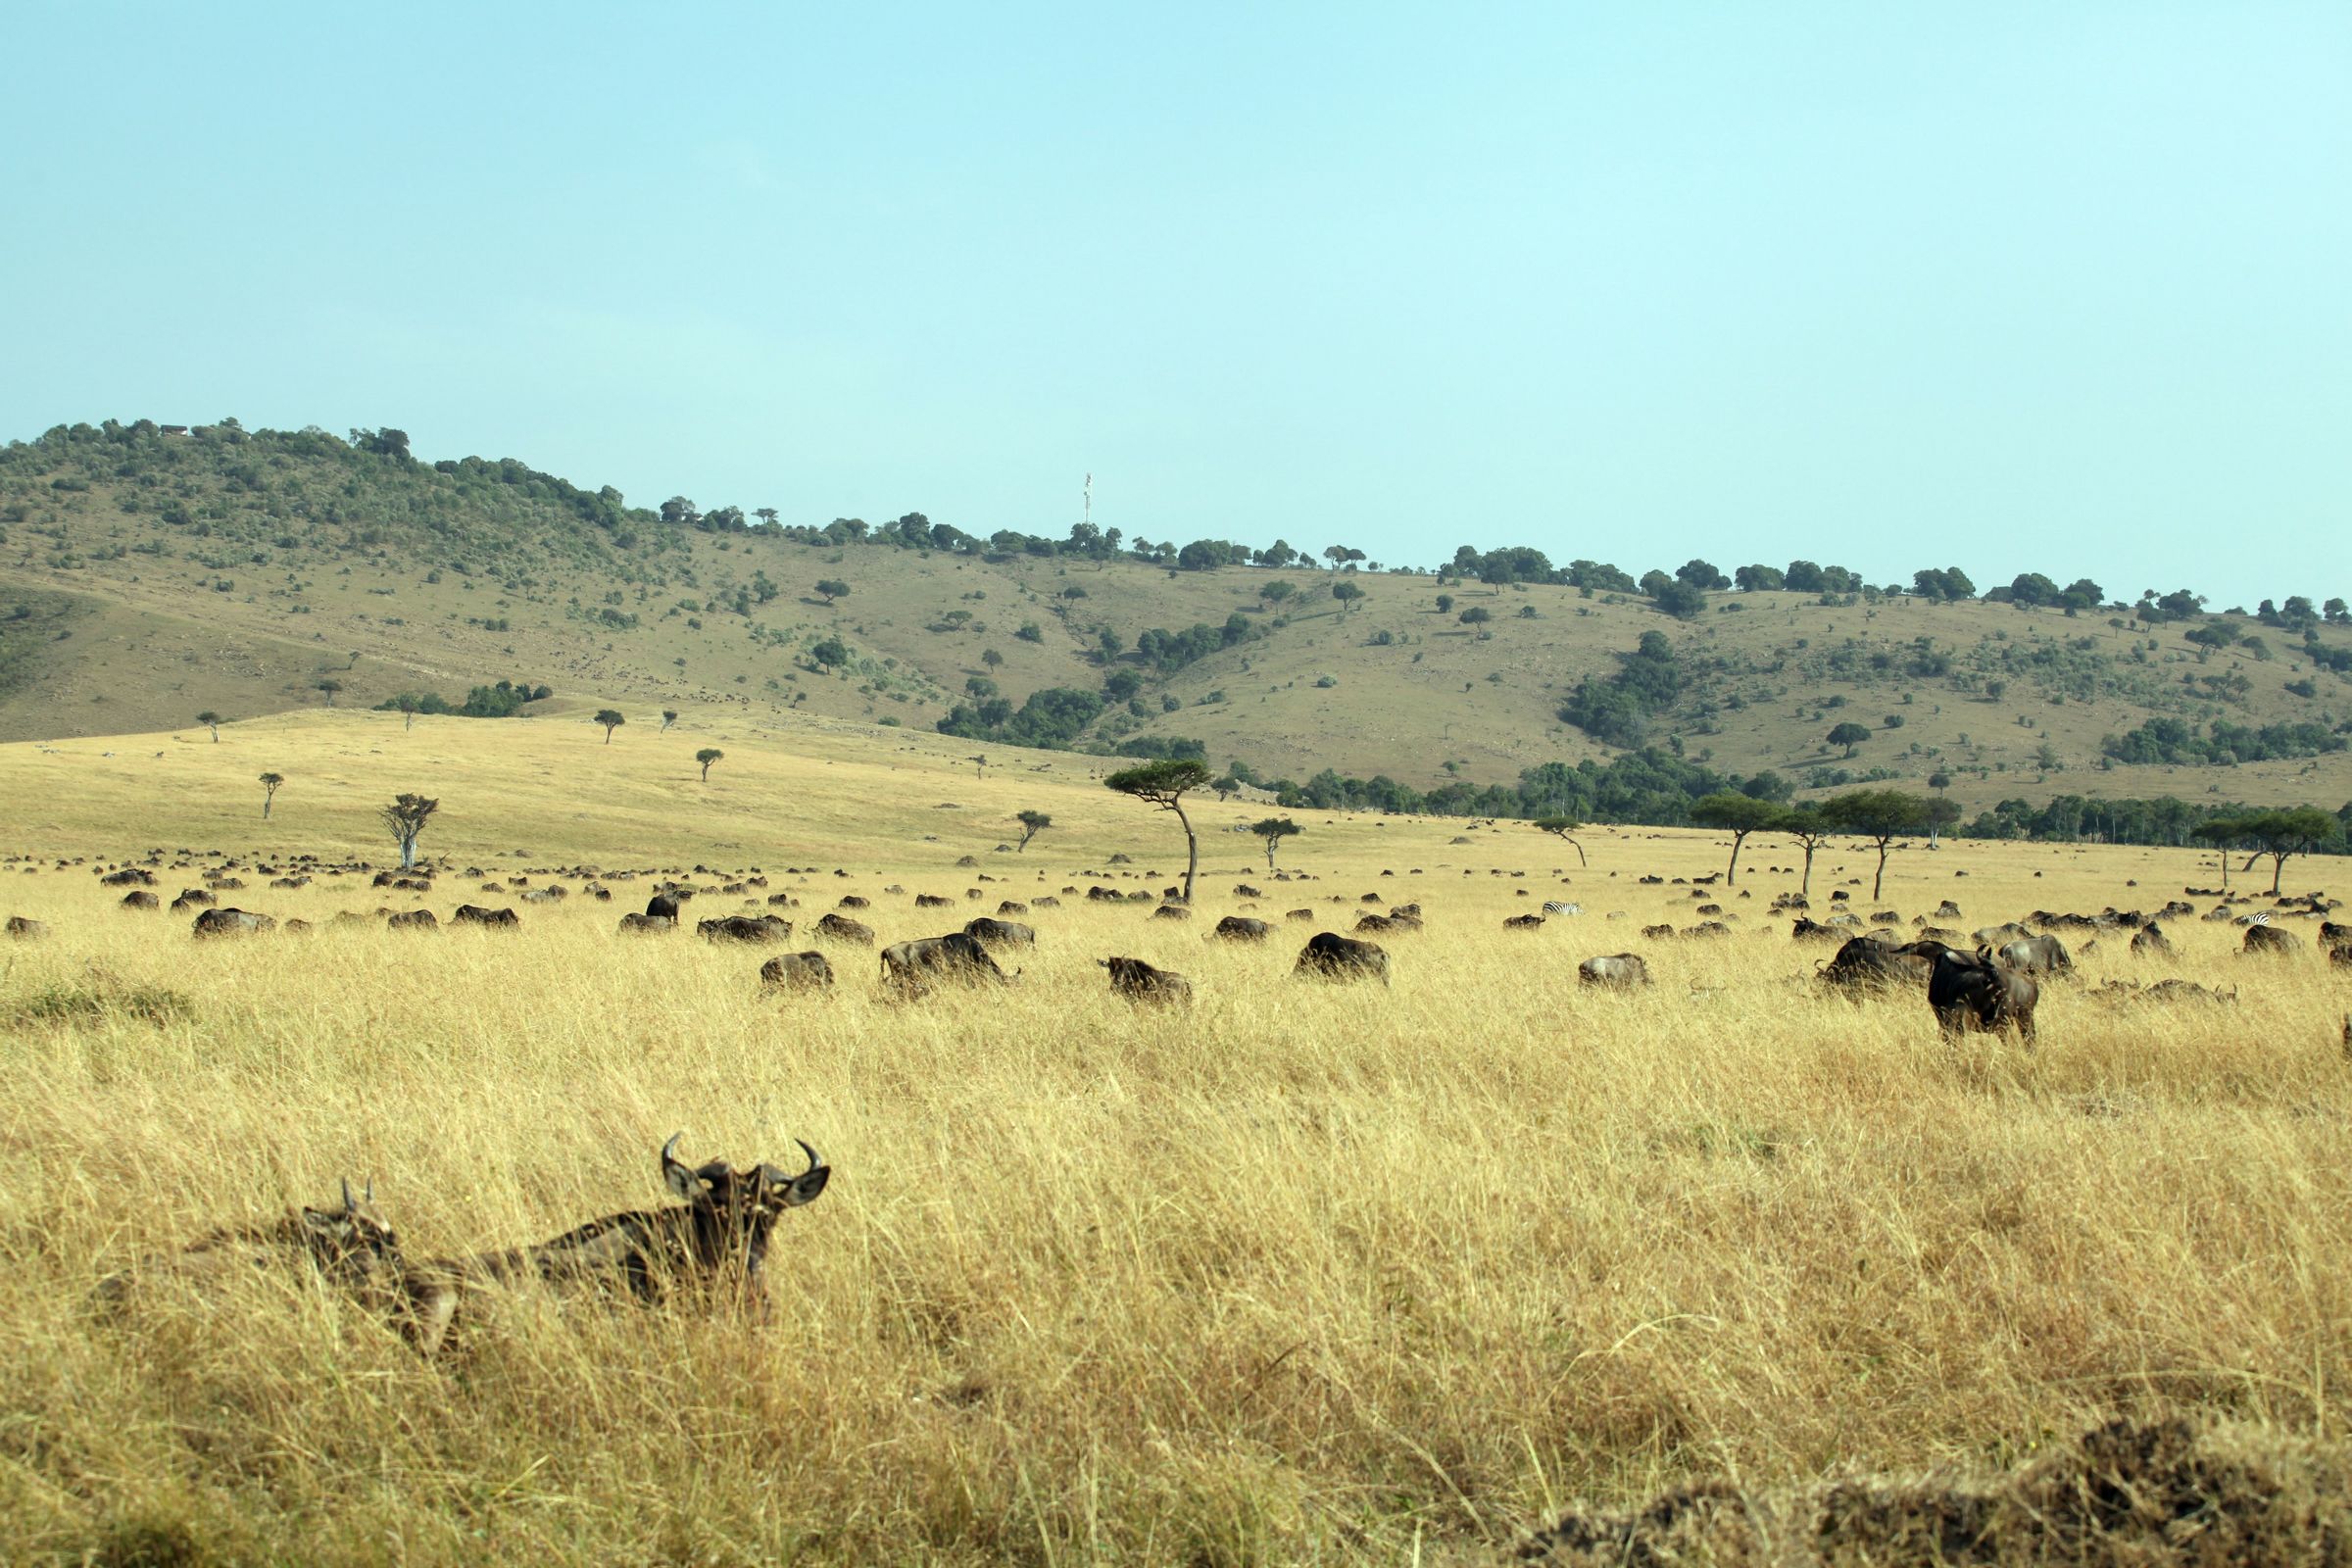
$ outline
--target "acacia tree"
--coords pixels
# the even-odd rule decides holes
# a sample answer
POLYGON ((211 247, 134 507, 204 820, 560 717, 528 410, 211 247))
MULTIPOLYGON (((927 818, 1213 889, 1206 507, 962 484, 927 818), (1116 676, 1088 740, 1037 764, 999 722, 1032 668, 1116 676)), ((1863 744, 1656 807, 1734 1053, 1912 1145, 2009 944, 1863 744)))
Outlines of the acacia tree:
POLYGON ((1024 809, 1016 812, 1015 819, 1022 830, 1015 852, 1025 852, 1026 844, 1039 832, 1051 826, 1053 821, 1050 814, 1034 809, 1024 809))
POLYGON ((1844 758, 1853 758, 1859 745, 1871 738, 1871 731, 1859 724, 1849 720, 1838 724, 1828 733, 1826 739, 1829 744, 1842 747, 1844 758))
POLYGON ((1289 817, 1269 817, 1252 824, 1250 831, 1264 841, 1269 870, 1274 868, 1277 847, 1283 839, 1299 834, 1302 830, 1289 817))
POLYGON ((285 781, 282 775, 274 771, 266 771, 259 775, 258 781, 264 786, 266 793, 265 798, 264 820, 270 819, 274 795, 285 781))
POLYGON ((1572 835, 1583 825, 1578 818, 1556 815, 1535 819, 1533 825, 1542 831, 1558 836, 1577 850, 1581 869, 1589 863, 1581 845, 1572 835))
POLYGON ((1927 802, 1916 796, 1899 790, 1865 790, 1830 799, 1822 806, 1825 818, 1837 829, 1873 841, 1879 856, 1873 890, 1874 903, 1880 899, 1886 857, 1894 839, 1921 831, 1928 824, 1927 802))
POLYGON ((597 711, 593 721, 604 727, 606 733, 605 744, 610 744, 613 730, 626 723, 625 715, 613 709, 605 709, 597 711))
POLYGON ((675 724, 679 716, 677 710, 664 709, 662 712, 662 719, 661 732, 664 732, 675 724))
POLYGON ((1333 584, 1331 591, 1333 598, 1341 604, 1343 614, 1352 611, 1356 603, 1366 598, 1365 591, 1353 582, 1343 580, 1333 584))
MULTIPOLYGON (((2215 819, 2199 826, 2198 836, 2255 846, 2243 868, 2249 868, 2266 855, 2274 860, 2273 896, 2278 895, 2284 860, 2292 855, 2309 853, 2335 836, 2336 820, 2321 808, 2304 807, 2249 812, 2238 817, 2215 819)), ((2227 849, 2223 853, 2226 881, 2227 849)))
POLYGON ((317 681, 315 688, 323 694, 326 708, 335 708, 335 697, 343 688, 341 681, 331 678, 317 681))
POLYGON ((1784 809, 1772 828, 1796 843, 1803 853, 1803 869, 1799 895, 1809 896, 1810 873, 1817 851, 1833 837, 1836 831, 1818 804, 1808 803, 1784 809))
POLYGON ((1739 793, 1720 792, 1701 797, 1690 808, 1691 820, 1698 825, 1726 831, 1732 835, 1731 857, 1726 875, 1726 887, 1735 886, 1737 862, 1745 838, 1755 831, 1772 827, 1785 814, 1779 806, 1739 793))
POLYGON ((850 592, 849 584, 837 579, 823 579, 813 583, 814 591, 822 597, 828 607, 834 604, 839 598, 848 596, 850 592))
POLYGON ((416 841, 430 817, 438 810, 438 801, 411 793, 402 793, 391 804, 379 809, 379 817, 399 847, 403 871, 415 867, 416 841))
POLYGON ((196 715, 196 721, 210 728, 213 742, 218 745, 219 739, 218 729, 220 723, 224 721, 222 715, 216 711, 208 710, 196 715))
POLYGON ((394 699, 394 706, 404 716, 404 732, 413 729, 414 718, 420 708, 420 701, 415 694, 403 693, 394 699))
POLYGON ((1184 884, 1184 903, 1191 904, 1199 860, 1197 836, 1180 803, 1183 794, 1206 785, 1211 773, 1204 761, 1189 759, 1167 759, 1111 774, 1104 781, 1106 787, 1175 812, 1188 840, 1188 861, 1184 884))
POLYGON ((705 748, 698 751, 695 759, 701 765, 702 782, 707 782, 710 765, 723 759, 723 751, 715 748, 705 748))

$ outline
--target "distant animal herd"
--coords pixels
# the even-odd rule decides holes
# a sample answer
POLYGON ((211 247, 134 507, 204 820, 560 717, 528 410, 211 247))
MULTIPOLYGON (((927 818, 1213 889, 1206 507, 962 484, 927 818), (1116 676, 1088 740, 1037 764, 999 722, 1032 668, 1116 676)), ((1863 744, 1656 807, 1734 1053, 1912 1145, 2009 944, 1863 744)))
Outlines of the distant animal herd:
MULTIPOLYGON (((662 1181, 683 1206, 608 1214, 537 1245, 454 1258, 408 1260, 368 1190, 258 1226, 219 1231, 104 1283, 102 1301, 126 1305, 144 1278, 169 1274, 200 1282, 303 1261, 393 1317, 420 1351, 432 1355, 466 1319, 466 1303, 487 1288, 532 1279, 561 1288, 596 1285, 648 1300, 688 1283, 736 1291, 762 1310, 761 1271, 776 1217, 820 1196, 831 1170, 805 1142, 797 1173, 762 1161, 739 1169, 722 1159, 691 1167, 675 1156, 681 1133, 660 1150, 662 1181)), ((2173 899, 2151 913, 2109 907, 2093 915, 2046 911, 1962 934, 1960 906, 1948 899, 1904 930, 1897 910, 1861 917, 1841 908, 1817 921, 1804 896, 1782 893, 1769 908, 1792 918, 1791 941, 1838 945, 1807 982, 1847 997, 1922 995, 1943 1035, 2011 1032, 2031 1045, 2043 986, 2075 975, 2075 958, 2058 933, 2076 934, 2083 952, 2120 941, 2136 959, 2171 956, 2165 921, 2235 922, 2245 956, 2295 956, 2308 946, 2288 925, 2306 922, 2334 969, 2352 972, 2352 927, 2329 920, 2339 903, 2319 893, 2278 898, 2258 910, 2247 896, 2185 889, 2216 901, 2201 916, 2188 899, 2173 899)), ((473 867, 478 891, 542 906, 568 899, 572 880, 591 901, 612 902, 612 883, 656 878, 644 910, 621 915, 619 933, 636 938, 677 932, 688 905, 702 892, 741 898, 754 909, 697 919, 695 931, 710 944, 778 945, 792 937, 798 897, 774 891, 758 869, 730 876, 697 865, 693 874, 720 877, 713 891, 665 873, 573 867, 493 880, 473 867)), ((1060 895, 1002 902, 953 932, 878 945, 880 994, 891 1002, 916 1002, 940 988, 1013 984, 997 957, 1037 947, 1037 930, 1013 917, 1060 906, 1060 895)), ((217 858, 171 904, 201 941, 307 931, 311 924, 220 905, 219 895, 244 889, 243 870, 289 890, 324 878, 370 875, 370 888, 427 894, 434 874, 304 858, 290 867, 217 858)), ((1367 936, 1316 930, 1298 952, 1292 973, 1306 980, 1392 982, 1391 954, 1367 936)), ((1098 957, 1113 996, 1136 1004, 1189 1006, 1194 982, 1133 956, 1098 957)), ((828 993, 838 980, 829 956, 814 949, 767 956, 758 974, 765 989, 828 993)), ((2092 996, 2115 1004, 2151 1001, 2228 1006, 2237 996, 2175 977, 2149 985, 2111 979, 2092 996)), ((1647 959, 1631 951, 1583 958, 1576 970, 1582 987, 1630 992, 1654 984, 1647 959)), ((849 912, 871 910, 872 900, 853 892, 810 925, 812 934, 838 948, 878 949, 875 930, 849 912)), ((129 910, 157 909, 157 854, 146 863, 90 867, 129 910)), ((1700 924, 1644 928, 1650 940, 1705 941, 1731 932, 1708 876, 1690 887, 1700 924)), ((1419 902, 1391 906, 1367 892, 1354 930, 1375 935, 1423 931, 1419 902)), ((1171 888, 1158 895, 1099 882, 1083 891, 1087 903, 1152 903, 1152 918, 1182 921, 1193 913, 1171 888)), ((371 915, 346 910, 327 923, 411 931, 440 928, 431 909, 379 906, 371 915)), ((1262 945, 1277 931, 1272 921, 1238 913, 1220 918, 1202 940, 1262 945)), ((523 915, 512 906, 459 904, 449 922, 492 931, 520 929, 523 915)), ((1583 912, 1581 904, 1550 900, 1539 912, 1505 917, 1504 930, 1529 933, 1583 912)), ((6 937, 35 942, 51 935, 40 920, 9 916, 6 937)), ((916 908, 953 906, 955 900, 923 893, 916 908)), ((1315 909, 1290 909, 1285 921, 1314 924, 1315 909)), ((188 851, 171 869, 199 870, 188 851)), ((1264 896, 1246 882, 1236 896, 1264 896)), ((17 856, 18 870, 42 868, 17 856)), ((786 868, 805 879, 819 868, 786 868)))

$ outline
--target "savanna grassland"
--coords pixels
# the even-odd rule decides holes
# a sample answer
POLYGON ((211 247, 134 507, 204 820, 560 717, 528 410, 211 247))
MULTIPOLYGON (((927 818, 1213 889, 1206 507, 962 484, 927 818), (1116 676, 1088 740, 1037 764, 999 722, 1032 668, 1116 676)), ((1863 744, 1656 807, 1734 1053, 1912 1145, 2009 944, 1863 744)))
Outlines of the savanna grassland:
MULTIPOLYGON (((1722 868, 1720 835, 1594 827, 1575 854, 1526 825, 1301 813, 1277 882, 1239 825, 1264 809, 1200 802, 1203 877, 1192 921, 1061 895, 1010 987, 889 1004, 865 950, 835 947, 832 995, 762 995, 758 949, 614 935, 665 868, 706 889, 690 915, 736 909, 714 874, 758 868, 803 928, 852 891, 886 942, 1070 887, 1163 888, 1184 858, 1174 818, 1100 788, 1087 757, 1005 752, 976 777, 967 743, 696 712, 671 734, 547 723, 311 712, 202 733, 1 747, 0 910, 45 921, 48 936, 0 949, 1 1504, 15 1560, 121 1562, 1283 1562, 1492 1559, 1575 1502, 1630 1509, 1661 1489, 1720 1478, 1761 1494, 1859 1472, 1997 1471, 2112 1417, 2181 1414, 2343 1472, 2352 1408, 2352 1076, 2340 1036, 2352 982, 2314 954, 2240 958, 2233 926, 2177 922, 2178 960, 2138 962, 2109 939, 2043 1002, 2037 1049, 1984 1036, 1946 1045, 1917 996, 1858 1004, 1824 995, 1768 899, 1795 883, 1787 845, 1751 839, 1737 889, 1666 884, 1722 868), (293 1271, 208 1297, 162 1282, 118 1320, 92 1312, 98 1282, 149 1254, 368 1179, 413 1257, 529 1243, 608 1211, 664 1203, 655 1151, 680 1128, 687 1157, 796 1162, 806 1138, 836 1169, 822 1200, 782 1217, 771 1261, 772 1319, 518 1293, 428 1364, 369 1311, 293 1271), (220 851, 243 862, 233 904, 318 928, 199 945, 182 916, 122 909, 94 873, 154 852, 166 902, 220 851), (270 888, 297 855, 391 860, 372 809, 403 789, 443 802, 420 847, 443 869, 430 896, 376 889, 360 872, 270 888), (1389 937, 1390 987, 1293 981, 1304 933, 1351 927, 1365 895, 1424 905, 1427 930, 1389 937), (330 925, 335 913, 471 903, 518 906, 519 933, 330 925), (1193 978, 1191 1011, 1135 1010, 1109 997, 1097 957, 1141 956, 1193 978), (2235 990, 2234 1005, 2102 1004, 2099 982, 2180 975, 2235 990), (1634 950, 1658 983, 1624 997, 1578 990, 1578 960, 1634 950), (1262 948, 1203 942, 1216 915, 1314 908, 1262 948), (1694 890, 1739 918, 1724 939, 1644 941, 1641 926, 1693 923, 1694 890), (1549 897, 1585 906, 1529 933, 1500 926, 1549 897), (522 877, 574 890, 557 905, 479 890, 522 877), (1024 853, 1000 852, 1024 808, 1054 817, 1024 853), (260 771, 288 778, 263 822, 260 771)), ((1897 851, 1875 906, 1859 847, 1825 852, 1812 890, 1915 917, 1953 898, 1972 927, 2042 909, 2151 908, 2217 874, 2190 852, 1951 842, 1897 851)), ((2310 1542, 2343 1541, 2341 1485, 2309 1494, 2310 1542)), ((2332 885, 2341 860, 2290 860, 2288 889, 2332 885)))

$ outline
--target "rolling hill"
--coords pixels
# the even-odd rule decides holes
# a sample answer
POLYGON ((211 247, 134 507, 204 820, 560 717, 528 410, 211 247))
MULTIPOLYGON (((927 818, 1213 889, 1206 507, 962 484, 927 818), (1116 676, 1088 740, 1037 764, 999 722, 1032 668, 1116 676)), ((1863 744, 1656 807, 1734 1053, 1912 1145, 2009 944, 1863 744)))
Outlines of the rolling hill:
POLYGON ((188 429, 108 421, 0 448, 0 739, 45 739, 187 726, 205 710, 237 718, 324 703, 374 706, 410 692, 449 702, 501 680, 553 691, 533 713, 587 712, 608 705, 655 726, 663 708, 960 730, 974 753, 1039 739, 1108 752, 1197 743, 1211 761, 1266 780, 1386 776, 1410 789, 1511 782, 1529 768, 1617 759, 1643 748, 1737 778, 1771 769, 1801 791, 1875 779, 1942 786, 1971 811, 2004 799, 2156 797, 2337 806, 2352 793, 2351 624, 2257 625, 2251 617, 2149 618, 2143 607, 2044 608, 1870 593, 1717 592, 1679 617, 1640 590, 1289 564, 1181 567, 1169 547, 1070 553, 1040 541, 975 541, 949 528, 748 526, 736 510, 643 509, 509 461, 417 462, 398 432, 247 431, 230 421, 188 429))

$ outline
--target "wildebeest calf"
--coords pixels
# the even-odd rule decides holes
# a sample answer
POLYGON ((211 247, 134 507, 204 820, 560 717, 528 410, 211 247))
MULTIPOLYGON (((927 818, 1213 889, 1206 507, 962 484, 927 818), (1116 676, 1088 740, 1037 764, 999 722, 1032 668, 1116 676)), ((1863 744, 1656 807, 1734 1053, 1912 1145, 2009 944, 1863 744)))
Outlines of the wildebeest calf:
POLYGON ((1639 955, 1629 954, 1590 957, 1579 965, 1579 980, 1581 984, 1621 988, 1635 988, 1646 986, 1652 983, 1644 960, 1639 955))
POLYGON ((1189 1004, 1193 998, 1191 983, 1183 975, 1157 968, 1144 960, 1132 957, 1114 956, 1097 961, 1108 970, 1111 990, 1132 1003, 1189 1004))
POLYGON ((798 954, 780 955, 767 960, 760 969, 761 982, 769 988, 798 990, 830 989, 834 982, 834 971, 822 953, 811 950, 798 954))

